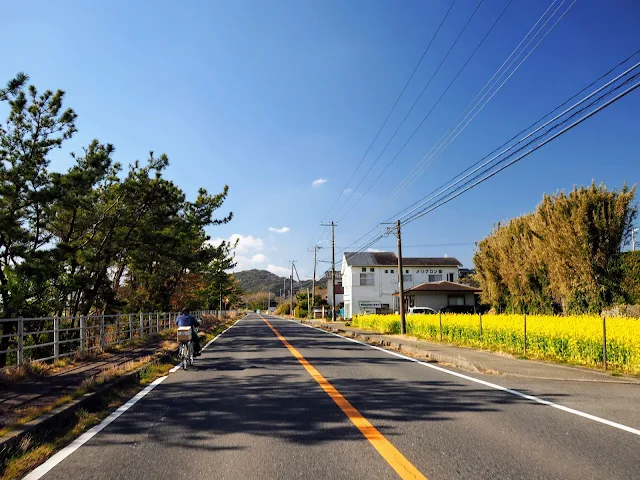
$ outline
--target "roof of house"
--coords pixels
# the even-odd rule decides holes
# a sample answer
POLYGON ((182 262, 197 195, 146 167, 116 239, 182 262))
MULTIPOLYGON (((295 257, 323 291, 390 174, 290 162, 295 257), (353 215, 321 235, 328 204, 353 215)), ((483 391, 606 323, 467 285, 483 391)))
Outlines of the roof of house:
MULTIPOLYGON (((397 266, 398 260, 394 252, 361 252, 353 253, 345 252, 344 255, 346 260, 346 264, 353 266, 397 266)), ((403 257, 403 266, 411 266, 415 267, 422 266, 430 267, 451 266, 463 266, 455 257, 403 257)))
MULTIPOLYGON (((478 293, 482 291, 482 289, 454 282, 444 281, 437 282, 427 282, 405 290, 405 294, 413 292, 428 292, 432 291, 441 292, 461 292, 478 293)), ((398 291, 392 295, 398 296, 398 291)))

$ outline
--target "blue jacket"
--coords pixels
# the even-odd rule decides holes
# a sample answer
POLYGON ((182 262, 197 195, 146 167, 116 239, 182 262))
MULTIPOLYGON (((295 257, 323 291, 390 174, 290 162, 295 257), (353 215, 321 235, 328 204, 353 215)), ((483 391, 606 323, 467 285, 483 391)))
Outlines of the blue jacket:
POLYGON ((192 327, 197 326, 199 325, 199 321, 194 317, 190 315, 180 315, 176 320, 176 325, 179 327, 184 327, 188 326, 192 327))

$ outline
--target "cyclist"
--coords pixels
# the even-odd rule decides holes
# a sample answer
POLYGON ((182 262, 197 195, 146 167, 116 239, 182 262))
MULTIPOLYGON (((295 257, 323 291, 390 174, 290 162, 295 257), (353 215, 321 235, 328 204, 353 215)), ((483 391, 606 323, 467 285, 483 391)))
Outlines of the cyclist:
POLYGON ((194 328, 200 325, 199 320, 189 314, 189 310, 185 307, 181 312, 180 316, 177 317, 176 322, 177 327, 191 327, 192 337, 193 342, 195 347, 194 356, 201 356, 201 351, 200 340, 194 328))

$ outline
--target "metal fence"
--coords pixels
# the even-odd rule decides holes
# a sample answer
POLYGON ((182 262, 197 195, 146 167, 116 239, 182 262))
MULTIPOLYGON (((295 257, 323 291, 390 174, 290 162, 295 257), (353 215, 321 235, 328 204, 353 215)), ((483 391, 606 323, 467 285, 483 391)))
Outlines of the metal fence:
MULTIPOLYGON (((5 366, 18 365, 28 362, 54 360, 84 352, 88 352, 119 344, 174 328, 175 320, 179 314, 175 312, 152 312, 148 313, 104 315, 92 315, 71 317, 63 316, 32 318, 0 319, 0 323, 3 327, 0 339, 8 339, 8 349, 0 350, 0 354, 6 354, 5 366)), ((219 315, 217 311, 196 311, 194 315, 200 318, 204 315, 219 315)))

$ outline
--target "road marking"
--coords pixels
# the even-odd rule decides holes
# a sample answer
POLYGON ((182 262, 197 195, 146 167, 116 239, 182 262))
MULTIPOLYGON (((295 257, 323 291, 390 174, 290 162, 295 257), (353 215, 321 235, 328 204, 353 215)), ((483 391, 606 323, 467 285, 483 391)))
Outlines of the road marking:
MULTIPOLYGON (((53 468, 83 445, 139 401, 167 378, 167 376, 163 376, 158 378, 107 417, 99 424, 93 427, 76 439, 70 444, 58 452, 23 478, 23 480, 38 480, 53 468)), ((203 349, 207 347, 240 321, 239 320, 219 334, 206 345, 203 349)), ((173 374, 180 369, 182 365, 177 365, 168 371, 173 374)))
POLYGON ((386 438, 327 380, 276 330, 266 318, 258 315, 274 333, 312 377, 341 409, 378 452, 396 472, 403 479, 427 479, 424 475, 412 464, 386 438))
POLYGON ((22 479, 24 480, 38 480, 58 464, 101 431, 139 401, 167 378, 167 375, 157 379, 137 394, 126 403, 120 407, 99 424, 93 427, 75 440, 70 444, 58 452, 22 479))
POLYGON ((320 331, 354 343, 375 349, 380 351, 433 369, 454 376, 498 390, 547 406, 572 414, 606 425, 640 436, 640 430, 593 415, 555 403, 505 387, 460 373, 438 366, 418 360, 414 358, 360 341, 353 339, 309 325, 293 320, 288 320, 312 329, 320 331))

